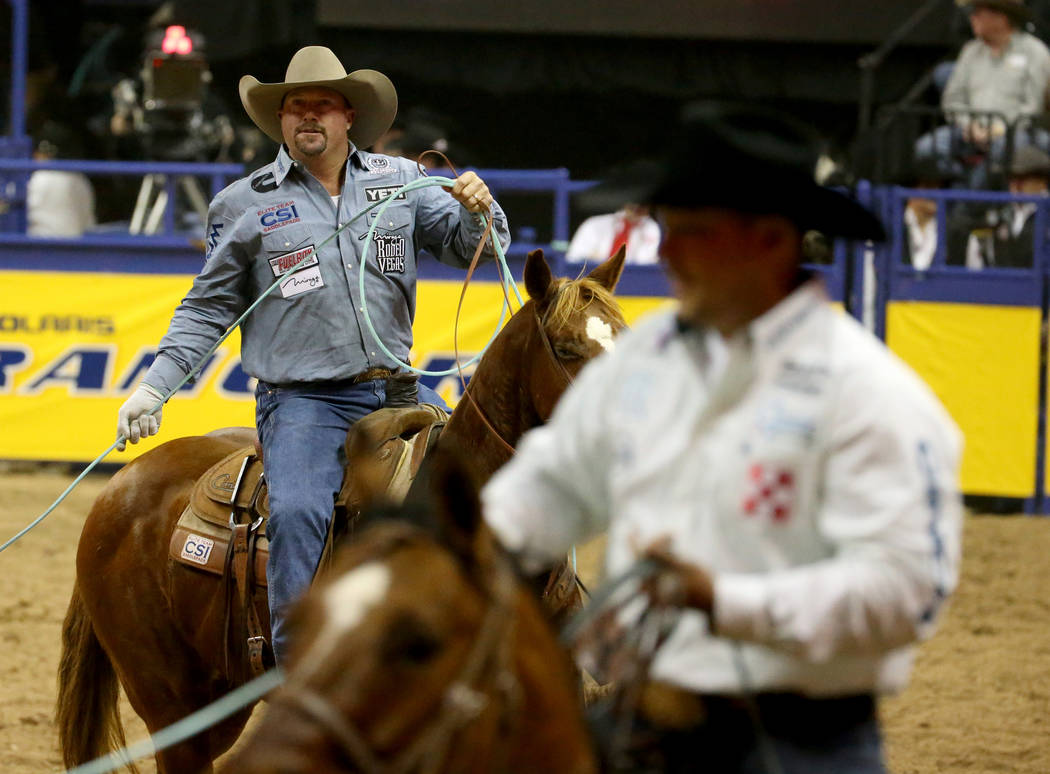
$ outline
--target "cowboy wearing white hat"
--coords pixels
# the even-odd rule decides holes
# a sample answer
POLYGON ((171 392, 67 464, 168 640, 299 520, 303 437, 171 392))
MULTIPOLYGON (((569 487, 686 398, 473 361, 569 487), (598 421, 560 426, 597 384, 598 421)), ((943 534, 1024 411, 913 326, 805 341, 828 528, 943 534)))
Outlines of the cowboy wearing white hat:
MULTIPOLYGON (((472 171, 459 176, 448 193, 435 186, 398 194, 397 189, 421 176, 414 162, 364 151, 391 125, 397 110, 396 91, 387 76, 372 70, 347 71, 328 48, 311 46, 294 54, 282 83, 266 84, 249 75, 241 79, 239 92, 248 115, 264 133, 282 144, 275 161, 221 191, 212 202, 206 226, 207 261, 177 310, 152 366, 118 414, 118 432, 133 443, 158 431, 161 413, 148 413, 203 357, 221 334, 292 265, 304 265, 262 300, 242 325, 241 368, 258 381, 256 418, 269 490, 270 557, 267 572, 274 654, 279 662, 288 648, 284 613, 311 581, 320 558, 342 476, 341 451, 350 424, 387 403, 387 386, 404 380, 391 378, 412 347, 417 253, 424 248, 443 262, 465 269, 485 229, 477 213, 487 212, 505 249, 510 243, 506 219, 484 182, 472 171), (369 205, 397 194, 378 223, 375 209, 367 218, 353 218, 369 205), (394 357, 386 355, 367 331, 362 309, 366 304, 373 326, 394 357), (367 257, 361 254, 365 234, 375 222, 374 244, 367 257), (349 223, 336 239, 327 241, 332 232, 349 223), (363 298, 358 288, 361 271, 365 276, 363 298)), ((419 395, 429 402, 443 403, 432 390, 419 386, 419 395)), ((490 243, 484 254, 494 256, 490 243)))

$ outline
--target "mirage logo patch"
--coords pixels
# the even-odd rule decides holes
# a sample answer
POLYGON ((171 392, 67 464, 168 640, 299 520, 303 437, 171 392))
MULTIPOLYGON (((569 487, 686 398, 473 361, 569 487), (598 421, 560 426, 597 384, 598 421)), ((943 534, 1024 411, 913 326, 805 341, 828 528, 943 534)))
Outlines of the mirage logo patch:
POLYGON ((374 246, 376 253, 376 261, 381 271, 385 274, 396 273, 400 274, 405 272, 406 264, 406 240, 403 236, 390 234, 378 234, 374 236, 374 246))
POLYGON ((202 565, 207 565, 211 553, 215 543, 212 539, 194 534, 190 534, 186 540, 179 555, 184 559, 202 565))

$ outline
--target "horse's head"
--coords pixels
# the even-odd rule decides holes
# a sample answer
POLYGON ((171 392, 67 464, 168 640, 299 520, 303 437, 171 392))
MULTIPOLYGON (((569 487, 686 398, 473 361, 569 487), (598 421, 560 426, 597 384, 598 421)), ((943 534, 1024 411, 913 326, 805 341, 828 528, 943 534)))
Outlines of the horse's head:
MULTIPOLYGON (((234 761, 232 772, 489 771, 487 764, 523 754, 508 733, 506 729, 520 727, 534 691, 553 695, 565 705, 562 712, 576 713, 568 665, 536 607, 482 525, 474 481, 446 452, 437 451, 428 468, 429 480, 399 509, 428 510, 429 521, 438 525, 438 536, 387 518, 364 530, 343 548, 331 570, 301 603, 293 619, 295 640, 286 684, 271 697, 267 712, 252 741, 234 761), (542 680, 522 675, 522 659, 543 662, 542 680)), ((561 770, 558 765, 533 770, 561 770)))
MULTIPOLYGON (((528 254, 524 271, 524 281, 533 309, 538 335, 534 340, 548 352, 546 357, 539 353, 533 353, 531 360, 534 365, 529 387, 533 404, 540 418, 546 421, 563 391, 587 361, 613 347, 613 339, 626 325, 622 312, 613 294, 624 267, 625 250, 622 246, 616 253, 585 276, 575 279, 554 277, 540 249, 528 254)), ((519 314, 527 312, 528 305, 519 314)))

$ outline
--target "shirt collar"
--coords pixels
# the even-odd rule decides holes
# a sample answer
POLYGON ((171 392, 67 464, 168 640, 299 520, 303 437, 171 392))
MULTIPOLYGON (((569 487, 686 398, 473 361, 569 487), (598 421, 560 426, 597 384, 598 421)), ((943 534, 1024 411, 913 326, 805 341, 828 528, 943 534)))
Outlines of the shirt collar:
MULTIPOLYGON (((811 310, 820 303, 828 302, 822 278, 814 276, 804 282, 772 308, 748 324, 744 329, 733 334, 727 342, 742 336, 763 348, 772 348, 778 346, 808 315, 811 310)), ((681 336, 704 335, 704 329, 675 315, 673 332, 681 336)))
MULTIPOLYGON (((293 167, 295 167, 299 164, 291 157, 285 144, 281 144, 273 168, 276 186, 280 186, 293 167)), ((365 169, 365 163, 361 156, 361 152, 351 143, 349 146, 348 164, 355 166, 359 169, 365 169)))
POLYGON ((749 337, 754 343, 756 353, 762 353, 777 348, 803 324, 813 310, 829 301, 822 280, 817 276, 806 281, 779 303, 749 324, 747 330, 749 337))
POLYGON ((349 144, 349 151, 348 162, 351 166, 355 166, 360 170, 365 170, 366 166, 362 152, 357 149, 352 143, 349 144))
POLYGON ((279 149, 277 156, 274 163, 273 170, 276 185, 280 186, 296 162, 292 158, 289 153, 286 146, 282 144, 279 149))

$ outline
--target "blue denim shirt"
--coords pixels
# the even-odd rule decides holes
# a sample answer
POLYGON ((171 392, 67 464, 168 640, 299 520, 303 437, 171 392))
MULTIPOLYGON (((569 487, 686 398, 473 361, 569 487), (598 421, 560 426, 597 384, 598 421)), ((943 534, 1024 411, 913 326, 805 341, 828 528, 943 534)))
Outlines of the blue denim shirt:
MULTIPOLYGON (((213 199, 206 224, 206 264, 175 312, 156 359, 143 381, 165 393, 187 374, 239 315, 294 263, 368 205, 421 176, 415 162, 351 149, 338 208, 326 188, 282 147, 275 161, 227 187, 213 199)), ((307 259, 307 267, 293 274, 263 300, 242 324, 242 367, 250 375, 272 384, 347 379, 373 367, 397 367, 377 346, 363 319, 359 282, 365 236, 377 213, 377 207, 307 259)), ((424 248, 446 264, 466 268, 484 230, 478 217, 461 206, 440 186, 430 186, 399 195, 383 214, 367 257, 365 293, 370 319, 390 352, 407 361, 412 340, 418 252, 424 248)), ((504 212, 494 205, 494 227, 505 250, 511 241, 504 212)), ((484 256, 492 258, 494 249, 488 243, 484 256)))

